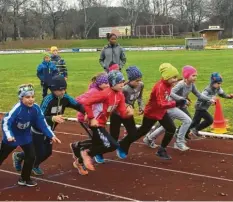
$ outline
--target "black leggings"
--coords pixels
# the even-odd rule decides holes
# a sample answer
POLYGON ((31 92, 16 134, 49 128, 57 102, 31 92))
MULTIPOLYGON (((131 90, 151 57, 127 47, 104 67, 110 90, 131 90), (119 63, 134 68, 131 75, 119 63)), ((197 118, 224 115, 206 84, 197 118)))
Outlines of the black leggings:
POLYGON ((119 147, 119 143, 110 135, 104 127, 90 127, 92 131, 93 135, 92 140, 92 144, 90 149, 89 150, 89 154, 92 158, 93 157, 98 154, 103 154, 109 152, 111 152, 115 150, 119 147))
POLYGON ((78 158, 79 163, 83 163, 83 160, 80 153, 82 151, 80 150, 90 149, 92 145, 92 139, 93 135, 91 130, 88 125, 89 124, 87 124, 83 122, 79 122, 82 127, 83 127, 87 134, 90 139, 89 139, 82 141, 77 141, 73 143, 73 151, 76 158, 78 158))
POLYGON ((42 97, 45 98, 43 97, 47 96, 47 91, 48 93, 49 86, 45 84, 41 84, 42 88, 42 97))
MULTIPOLYGON (((30 177, 32 169, 35 159, 35 151, 33 145, 33 143, 29 143, 31 144, 25 144, 27 145, 20 146, 24 152, 25 154, 25 158, 21 174, 22 180, 26 181, 30 180, 30 177)), ((0 155, 0 166, 3 162, 8 156, 11 152, 17 148, 17 146, 9 146, 9 145, 2 142, 1 144, 0 155)))
POLYGON ((213 117, 207 112, 209 111, 203 110, 196 110, 193 119, 192 123, 190 127, 191 129, 194 128, 198 131, 200 131, 206 128, 212 124, 213 122, 213 117), (203 119, 205 120, 201 122, 201 119, 203 119))
MULTIPOLYGON (((129 118, 125 119, 121 118, 118 114, 114 113, 113 113, 110 118, 110 133, 113 138, 114 138, 117 142, 120 134, 121 123, 122 125, 122 122, 127 132, 127 136, 123 138, 125 139, 129 139, 129 140, 133 139, 137 132, 137 129, 135 125, 135 121, 133 116, 129 118)), ((128 153, 128 151, 127 147, 123 147, 122 149, 127 153, 128 153)))
MULTIPOLYGON (((51 140, 47 137, 43 135, 34 133, 32 132, 33 141, 33 145, 35 149, 35 153, 36 157, 34 165, 34 168, 38 168, 42 162, 43 162, 52 155, 52 144, 51 140)), ((22 152, 18 154, 18 157, 22 159, 25 159, 24 154, 25 156, 24 152, 22 152)))
POLYGON ((83 161, 82 156, 81 158, 80 151, 83 150, 87 149, 90 151, 88 152, 91 157, 93 157, 98 154, 105 154, 103 153, 111 152, 115 150, 119 147, 119 143, 110 135, 104 127, 90 127, 90 128, 92 131, 92 138, 90 139, 85 140, 81 142, 75 142, 74 145, 74 152, 75 156, 79 159, 79 163, 82 163, 83 161))
MULTIPOLYGON (((157 121, 157 120, 150 119, 144 116, 143 119, 141 127, 137 130, 137 134, 134 136, 130 138, 127 138, 127 136, 120 141, 120 147, 124 149, 124 151, 128 151, 130 144, 131 144, 147 134, 151 129, 153 126, 157 121)), ((166 113, 161 121, 160 119, 159 122, 165 129, 165 134, 162 141, 161 146, 161 147, 166 148, 172 139, 176 129, 175 125, 173 121, 167 113, 166 113)))

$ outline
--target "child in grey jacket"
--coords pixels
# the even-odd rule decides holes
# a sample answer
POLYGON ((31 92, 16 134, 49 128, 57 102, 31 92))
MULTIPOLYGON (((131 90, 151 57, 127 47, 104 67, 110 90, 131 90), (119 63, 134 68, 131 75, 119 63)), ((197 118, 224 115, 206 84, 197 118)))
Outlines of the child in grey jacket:
POLYGON ((218 95, 223 98, 227 99, 231 99, 233 98, 233 94, 228 95, 224 93, 223 88, 222 90, 221 85, 223 81, 221 75, 218 73, 212 73, 211 76, 211 81, 210 85, 206 87, 202 93, 202 95, 209 97, 211 100, 211 102, 207 101, 204 101, 200 99, 198 99, 195 105, 195 109, 196 109, 191 126, 190 125, 191 132, 192 134, 197 135, 198 135, 198 131, 200 131, 206 128, 212 124, 213 122, 213 117, 209 114, 208 110, 211 105, 212 105, 216 95, 218 95), (200 121, 203 119, 204 119, 202 122, 200 121))
POLYGON ((123 49, 117 42, 117 38, 116 34, 113 33, 109 34, 108 32, 107 37, 109 44, 105 46, 101 52, 99 61, 100 63, 100 64, 106 72, 109 72, 109 67, 114 64, 118 64, 121 71, 126 62, 126 57, 123 49))
MULTIPOLYGON (((205 101, 210 101, 210 98, 206 96, 201 94, 197 89, 194 83, 195 83, 197 76, 197 71, 194 67, 190 66, 184 66, 182 72, 183 76, 183 80, 179 82, 173 87, 171 92, 170 99, 172 99, 176 101, 182 100, 186 100, 186 105, 169 109, 168 108, 167 114, 173 119, 181 120, 182 124, 177 133, 177 136, 176 141, 174 144, 174 148, 178 149, 182 151, 186 151, 190 148, 186 146, 185 135, 189 129, 190 126, 192 121, 191 116, 188 111, 186 106, 190 104, 188 97, 189 93, 193 93, 198 99, 205 101)), ((156 147, 154 140, 156 138, 160 135, 164 133, 164 129, 162 126, 150 133, 144 138, 143 142, 149 146, 149 147, 154 148, 156 147)))
MULTIPOLYGON (((123 92, 125 97, 125 102, 127 106, 127 107, 131 107, 134 108, 136 100, 138 102, 139 114, 140 115, 142 115, 144 111, 144 107, 143 98, 142 100, 144 85, 142 81, 142 74, 140 70, 135 66, 130 66, 130 67, 126 69, 126 72, 128 77, 128 81, 123 88, 123 92)), ((132 138, 136 135, 137 131, 135 124, 135 121, 133 116, 127 119, 123 119, 116 113, 112 113, 111 117, 110 118, 110 134, 117 140, 118 140, 120 133, 121 124, 123 124, 127 133, 128 134, 124 137, 124 141, 128 142, 129 141, 130 143, 132 138)), ((117 153, 118 157, 122 157, 121 151, 120 153, 118 148, 117 153)), ((128 147, 126 148, 122 148, 127 155, 128 152, 128 147)), ((121 140, 120 143, 121 145, 121 140)))

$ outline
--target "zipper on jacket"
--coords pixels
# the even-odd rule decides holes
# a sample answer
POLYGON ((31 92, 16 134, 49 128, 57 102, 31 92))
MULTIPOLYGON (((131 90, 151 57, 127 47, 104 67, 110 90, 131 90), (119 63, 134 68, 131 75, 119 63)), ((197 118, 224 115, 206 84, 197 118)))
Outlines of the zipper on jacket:
MULTIPOLYGON (((57 107, 56 116, 59 115, 59 107, 61 99, 62 98, 58 97, 58 103, 57 107)), ((56 122, 53 123, 52 132, 54 130, 56 122)))
POLYGON ((114 63, 113 58, 113 45, 112 48, 112 63, 114 63))

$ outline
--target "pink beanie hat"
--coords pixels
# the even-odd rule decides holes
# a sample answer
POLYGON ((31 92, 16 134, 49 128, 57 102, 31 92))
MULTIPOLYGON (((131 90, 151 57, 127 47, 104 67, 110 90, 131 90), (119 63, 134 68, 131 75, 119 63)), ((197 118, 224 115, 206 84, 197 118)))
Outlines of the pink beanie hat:
POLYGON ((197 71, 194 67, 187 65, 188 66, 184 66, 182 70, 182 72, 183 78, 187 79, 192 75, 197 73, 197 71))
POLYGON ((120 69, 118 64, 112 64, 113 65, 110 65, 108 70, 110 71, 108 72, 115 70, 119 70, 120 69))

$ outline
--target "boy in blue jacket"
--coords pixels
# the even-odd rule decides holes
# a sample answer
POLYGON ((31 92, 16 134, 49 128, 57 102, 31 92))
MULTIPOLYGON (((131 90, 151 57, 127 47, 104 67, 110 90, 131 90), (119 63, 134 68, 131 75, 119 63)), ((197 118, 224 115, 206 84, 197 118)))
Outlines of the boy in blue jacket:
POLYGON ((18 96, 20 100, 13 108, 10 112, 5 115, 2 122, 2 127, 3 135, 0 152, 0 166, 11 152, 19 146, 22 148, 25 153, 25 159, 22 171, 21 176, 18 181, 19 185, 32 187, 37 185, 37 183, 31 180, 30 176, 35 158, 35 154, 34 147, 32 141, 31 126, 40 128, 47 137, 54 142, 62 143, 60 141, 54 134, 46 122, 43 114, 40 108, 37 104, 34 104, 35 100, 34 95, 34 90, 32 84, 27 84, 19 86, 18 96))
POLYGON ((67 80, 68 74, 67 68, 66 65, 65 60, 61 58, 61 57, 58 53, 58 48, 56 46, 52 46, 50 49, 51 55, 51 62, 53 62, 56 66, 60 75, 62 75, 65 79, 66 80, 67 80))
POLYGON ((38 66, 37 71, 37 77, 40 79, 42 88, 43 88, 43 94, 42 92, 43 99, 47 94, 47 92, 49 88, 51 81, 54 76, 58 75, 58 71, 55 64, 54 63, 50 61, 50 55, 45 53, 43 62, 38 66))
MULTIPOLYGON (((53 77, 51 84, 50 89, 52 93, 46 96, 43 100, 41 104, 41 109, 46 119, 47 124, 51 127, 51 130, 54 131, 57 125, 61 123, 64 123, 65 119, 63 115, 66 108, 71 108, 81 112, 84 114, 85 112, 83 106, 68 95, 64 92, 66 92, 67 85, 66 81, 63 76, 59 75, 53 77)), ((45 161, 48 157, 52 155, 52 145, 50 139, 46 137, 46 135, 42 129, 37 126, 33 126, 31 129, 36 156, 36 159, 32 170, 33 174, 38 176, 44 174, 43 170, 40 168, 40 164, 45 161)), ((21 164, 24 159, 24 152, 14 152, 13 155, 13 163, 16 170, 19 171, 21 170, 21 164)))

